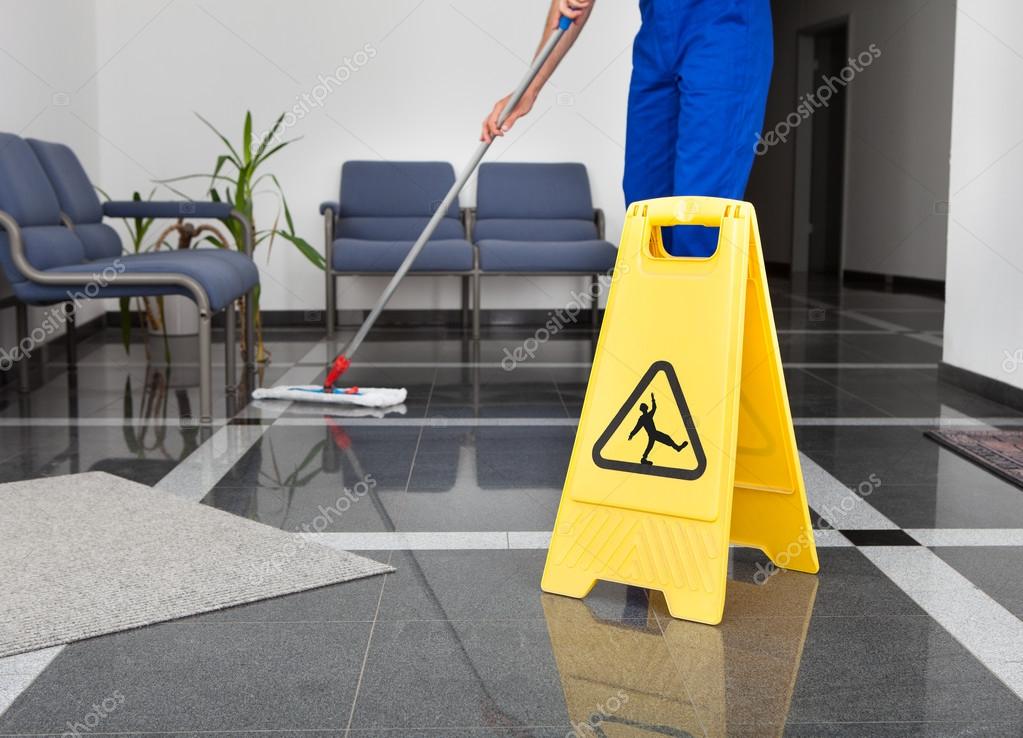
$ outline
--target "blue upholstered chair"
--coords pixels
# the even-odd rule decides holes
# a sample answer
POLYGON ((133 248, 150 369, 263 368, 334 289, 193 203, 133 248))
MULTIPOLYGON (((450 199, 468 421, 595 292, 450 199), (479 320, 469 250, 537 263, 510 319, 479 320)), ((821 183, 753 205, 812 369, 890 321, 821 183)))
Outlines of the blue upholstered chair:
MULTIPOLYGON (((102 222, 102 215, 113 217, 200 218, 237 219, 246 235, 245 254, 251 253, 251 227, 228 203, 190 202, 119 202, 100 204, 76 156, 65 146, 37 141, 30 143, 12 134, 0 133, 0 267, 11 284, 18 303, 18 343, 28 335, 26 305, 75 304, 81 299, 180 294, 192 298, 199 307, 200 421, 212 421, 211 321, 214 313, 226 310, 225 339, 228 345, 229 383, 233 382, 234 302, 258 286, 258 272, 247 256, 222 250, 157 252, 123 256, 116 232, 102 222)), ((247 343, 246 363, 251 365, 252 325, 251 313, 246 321, 247 343)))
MULTIPOLYGON (((326 299, 326 319, 328 336, 334 334, 337 306, 336 289, 337 277, 344 275, 390 275, 396 271, 455 180, 454 170, 449 163, 429 162, 348 161, 342 165, 340 195, 338 202, 323 202, 319 211, 325 218, 326 299)), ((467 318, 469 279, 474 272, 473 248, 466 238, 465 228, 457 206, 454 202, 434 234, 412 266, 409 274, 462 275, 462 299, 463 319, 467 318)))
MULTIPOLYGON (((587 173, 584 165, 575 163, 483 163, 478 171, 477 200, 470 235, 478 250, 478 272, 475 282, 474 335, 478 335, 480 308, 480 275, 589 275, 595 296, 597 278, 613 269, 617 249, 604 239, 602 211, 593 207, 587 173)), ((594 295, 591 310, 593 322, 597 321, 597 302, 594 295)))

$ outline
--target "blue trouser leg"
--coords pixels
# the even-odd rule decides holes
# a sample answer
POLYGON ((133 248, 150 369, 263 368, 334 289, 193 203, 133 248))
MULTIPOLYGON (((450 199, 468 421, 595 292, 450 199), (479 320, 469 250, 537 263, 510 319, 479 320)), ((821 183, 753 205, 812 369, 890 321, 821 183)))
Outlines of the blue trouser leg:
MULTIPOLYGON (((732 2, 702 2, 698 0, 645 0, 642 4, 643 26, 634 45, 632 85, 629 100, 624 187, 627 202, 671 195, 700 195, 741 199, 752 167, 756 142, 761 129, 772 62, 772 33, 768 0, 736 0, 732 2)), ((688 227, 663 234, 667 250, 674 255, 707 256, 715 250, 717 230, 688 227)))

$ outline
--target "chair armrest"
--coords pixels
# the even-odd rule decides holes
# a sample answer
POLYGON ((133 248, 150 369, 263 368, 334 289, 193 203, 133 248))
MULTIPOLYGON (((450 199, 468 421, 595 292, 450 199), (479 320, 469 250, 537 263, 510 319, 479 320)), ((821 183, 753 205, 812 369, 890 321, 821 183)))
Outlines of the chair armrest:
MULTIPOLYGON (((20 225, 10 213, 0 210, 0 229, 6 232, 8 239, 9 255, 15 267, 28 281, 44 285, 67 287, 84 287, 97 282, 97 276, 89 273, 62 273, 58 271, 41 270, 32 265, 26 257, 23 235, 20 225)), ((202 285, 191 276, 169 272, 141 272, 127 273, 114 269, 115 274, 103 278, 111 282, 115 281, 132 286, 171 285, 187 289, 193 296, 201 314, 210 310, 209 297, 202 285)), ((76 303, 79 298, 69 296, 69 300, 76 303)))
POLYGON ((188 218, 208 218, 237 221, 241 226, 243 236, 242 241, 242 252, 251 258, 253 250, 253 235, 251 225, 246 217, 229 203, 205 201, 149 201, 134 200, 130 201, 108 201, 103 204, 104 216, 122 218, 166 218, 171 219, 188 218))
POLYGON ((603 210, 600 208, 594 208, 594 221, 596 225, 598 239, 605 240, 605 216, 603 210))
POLYGON ((335 201, 323 201, 319 206, 319 212, 322 216, 328 211, 332 212, 335 216, 339 211, 339 203, 335 201))
POLYGON ((103 212, 105 216, 121 218, 182 218, 186 217, 226 219, 231 217, 233 207, 230 203, 218 202, 174 201, 140 201, 108 201, 103 204, 103 212))

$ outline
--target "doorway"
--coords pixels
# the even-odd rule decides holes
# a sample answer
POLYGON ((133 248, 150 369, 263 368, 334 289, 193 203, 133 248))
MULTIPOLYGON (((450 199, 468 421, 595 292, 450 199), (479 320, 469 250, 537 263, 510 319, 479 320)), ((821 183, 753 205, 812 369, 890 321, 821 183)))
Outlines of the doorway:
POLYGON ((840 74, 848 63, 848 24, 843 20, 800 32, 798 50, 797 103, 803 103, 809 94, 815 102, 809 107, 813 112, 804 119, 796 131, 796 159, 792 262, 792 272, 836 276, 841 275, 845 173, 847 88, 840 74))

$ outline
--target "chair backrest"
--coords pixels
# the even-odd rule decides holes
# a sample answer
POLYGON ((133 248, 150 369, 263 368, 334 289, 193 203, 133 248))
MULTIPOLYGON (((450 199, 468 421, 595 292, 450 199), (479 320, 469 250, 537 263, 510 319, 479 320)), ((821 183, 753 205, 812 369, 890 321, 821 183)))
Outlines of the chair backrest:
MULTIPOLYGON (((27 142, 14 134, 0 132, 0 209, 11 215, 18 223, 22 231, 27 259, 35 268, 44 269, 78 263, 85 261, 85 251, 81 240, 61 223, 61 211, 58 199, 42 166, 27 142)), ((15 285, 27 280, 15 266, 11 257, 9 235, 0 229, 0 264, 8 280, 15 285)))
POLYGON ((476 217, 472 237, 477 241, 489 239, 526 241, 576 241, 598 238, 588 177, 585 166, 578 163, 486 163, 481 165, 478 176, 476 217))
POLYGON ((122 252, 121 239, 111 227, 103 223, 103 208, 95 189, 80 161, 71 148, 61 143, 47 142, 35 139, 27 139, 28 143, 38 158, 57 196, 61 210, 72 220, 85 249, 86 258, 90 260, 117 256, 122 252))
MULTIPOLYGON (((336 237, 384 241, 415 240, 455 181, 454 169, 447 162, 411 162, 347 161, 342 167, 338 217, 336 229, 336 237)), ((435 232, 434 239, 464 239, 465 235, 456 201, 450 207, 435 232)))

